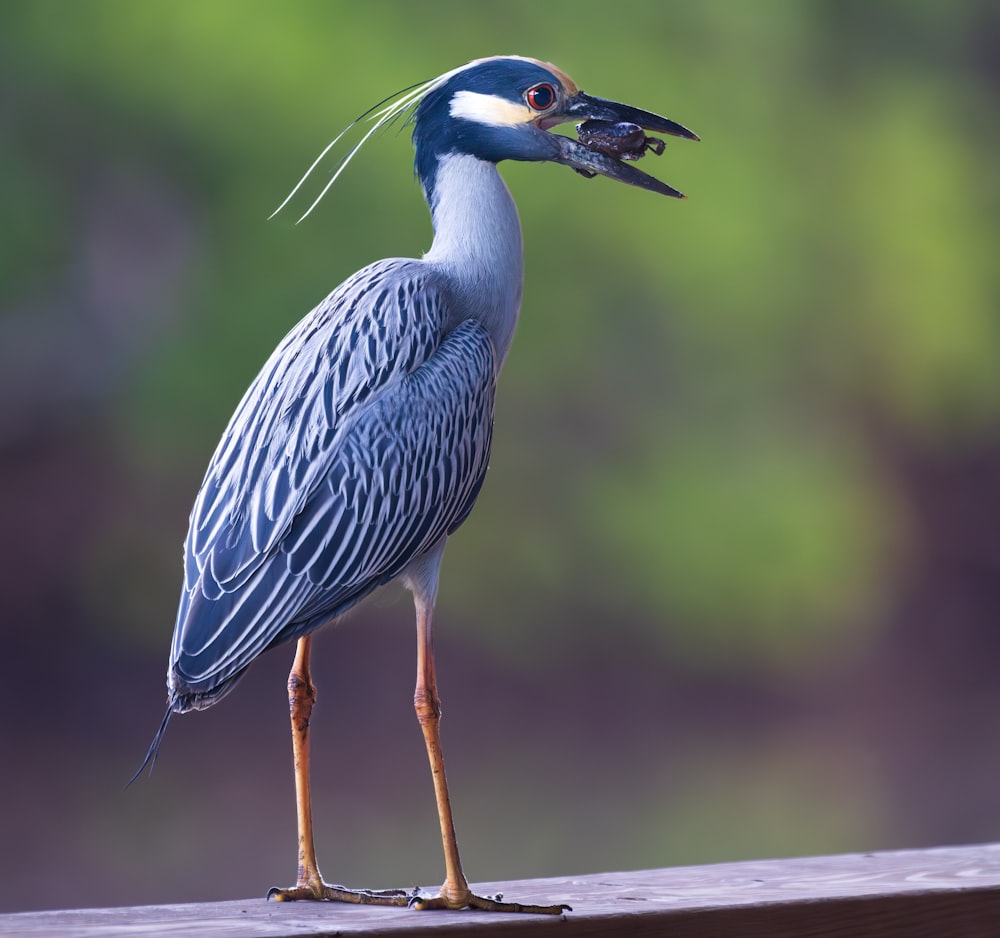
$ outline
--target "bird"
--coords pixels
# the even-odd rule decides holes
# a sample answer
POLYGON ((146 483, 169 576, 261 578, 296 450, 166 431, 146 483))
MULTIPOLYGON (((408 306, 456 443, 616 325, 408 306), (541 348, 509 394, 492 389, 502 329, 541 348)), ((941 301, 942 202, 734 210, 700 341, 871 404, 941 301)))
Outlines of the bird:
POLYGON ((374 124, 329 181, 328 188, 373 132, 406 115, 415 152, 414 168, 433 219, 432 247, 419 259, 393 258, 372 263, 347 279, 287 333, 246 391, 216 448, 195 501, 185 542, 183 583, 169 656, 167 711, 139 772, 154 762, 171 715, 211 707, 231 691, 255 659, 270 648, 296 643, 288 687, 293 746, 299 848, 296 885, 269 891, 268 898, 283 901, 314 899, 417 908, 562 914, 567 904, 530 905, 474 894, 460 862, 440 740, 440 710, 431 627, 445 542, 468 517, 484 482, 490 455, 496 383, 512 342, 522 301, 523 255, 520 216, 496 165, 505 160, 561 163, 588 177, 599 175, 679 199, 682 193, 631 165, 646 149, 628 134, 640 129, 698 141, 693 131, 654 113, 586 94, 559 67, 519 55, 477 59, 394 95, 361 116, 374 124), (310 721, 316 693, 310 670, 313 632, 337 620, 366 596, 396 580, 413 593, 417 635, 417 670, 414 705, 431 767, 445 860, 445 879, 439 891, 351 889, 326 883, 318 868, 313 835, 309 767, 310 721), (576 120, 590 122, 602 151, 551 128, 576 120))

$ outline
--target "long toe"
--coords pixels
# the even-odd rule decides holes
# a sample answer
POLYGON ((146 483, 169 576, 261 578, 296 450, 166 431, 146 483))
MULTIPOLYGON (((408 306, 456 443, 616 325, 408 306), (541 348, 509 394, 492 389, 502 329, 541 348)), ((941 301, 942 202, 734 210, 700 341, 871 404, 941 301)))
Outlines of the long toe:
POLYGON ((471 892, 459 897, 451 897, 443 895, 431 896, 413 896, 408 903, 411 908, 421 911, 437 909, 473 909, 485 911, 531 914, 559 915, 573 909, 567 904, 543 905, 525 904, 514 902, 502 901, 501 893, 494 897, 481 897, 471 892))
POLYGON ((325 883, 318 884, 301 884, 294 887, 283 888, 273 887, 267 893, 267 899, 277 901, 333 901, 357 904, 407 907, 413 895, 399 889, 387 890, 350 889, 325 883))

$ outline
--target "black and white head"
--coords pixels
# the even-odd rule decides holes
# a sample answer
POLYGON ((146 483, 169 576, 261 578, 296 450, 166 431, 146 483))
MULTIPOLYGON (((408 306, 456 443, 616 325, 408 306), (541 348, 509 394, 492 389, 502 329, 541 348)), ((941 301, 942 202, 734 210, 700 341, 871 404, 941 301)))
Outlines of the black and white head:
POLYGON ((570 77, 555 66, 529 58, 506 56, 474 61, 436 80, 420 99, 413 122, 417 173, 429 196, 433 191, 435 169, 442 158, 450 154, 464 154, 495 163, 508 160, 562 163, 588 175, 599 174, 668 195, 679 196, 679 192, 610 154, 589 148, 569 137, 549 132, 552 128, 570 121, 596 121, 634 125, 644 130, 697 140, 696 135, 678 123, 648 111, 588 95, 580 90, 570 77))
POLYGON ((669 196, 684 198, 679 191, 630 165, 644 150, 621 152, 587 146, 574 139, 550 131, 565 122, 599 122, 610 128, 630 126, 640 130, 697 140, 699 136, 678 123, 651 112, 583 93, 566 73, 552 65, 535 59, 513 56, 498 56, 473 61, 391 97, 359 118, 327 147, 279 209, 285 204, 334 145, 361 120, 370 119, 373 125, 342 161, 311 210, 366 141, 379 130, 409 112, 416 152, 416 172, 432 205, 437 171, 443 159, 456 153, 495 163, 505 160, 554 162, 566 165, 587 176, 601 175, 669 196))

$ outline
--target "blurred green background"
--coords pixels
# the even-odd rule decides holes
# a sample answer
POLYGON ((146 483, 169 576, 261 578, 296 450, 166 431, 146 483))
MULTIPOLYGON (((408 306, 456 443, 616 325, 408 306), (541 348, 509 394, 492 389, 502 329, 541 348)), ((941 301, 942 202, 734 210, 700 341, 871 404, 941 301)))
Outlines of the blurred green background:
MULTIPOLYGON (((432 239, 405 132, 373 139, 306 222, 293 223, 323 185, 326 168, 290 212, 265 220, 324 145, 352 119, 388 94, 479 56, 514 52, 556 62, 587 91, 661 112, 697 130, 703 143, 675 142, 644 166, 690 195, 682 204, 549 165, 503 165, 523 219, 527 272, 521 326, 501 382, 492 469, 476 512, 447 549, 437 623, 444 738, 462 853, 474 881, 743 858, 981 841, 1000 838, 1000 633, 1000 210, 999 11, 987 0, 640 3, 250 2, 243 0, 13 0, 0 7, 0 508, 2 520, 0 702, 0 909, 241 898, 295 878, 295 824, 284 684, 292 649, 266 655, 222 706, 173 721, 153 776, 122 793, 160 718, 187 514, 216 441, 244 388, 283 333, 348 274, 379 256, 420 256, 432 239)), ((315 782, 319 862, 330 880, 357 885, 433 886, 443 875, 430 780, 412 707, 413 633, 410 600, 400 591, 373 601, 316 642, 315 782)))

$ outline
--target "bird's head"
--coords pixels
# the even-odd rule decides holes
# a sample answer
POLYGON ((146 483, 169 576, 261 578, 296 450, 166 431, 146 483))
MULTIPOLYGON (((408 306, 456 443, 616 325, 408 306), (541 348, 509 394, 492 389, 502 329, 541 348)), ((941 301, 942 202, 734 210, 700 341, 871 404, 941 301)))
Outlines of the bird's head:
POLYGON ((641 157, 647 148, 662 152, 662 141, 644 137, 643 130, 696 140, 698 136, 676 122, 645 110, 584 94, 564 71, 538 60, 511 55, 476 60, 383 100, 349 125, 323 151, 275 212, 281 211, 335 145, 364 120, 373 124, 340 162, 323 189, 302 218, 311 212, 361 148, 377 131, 409 113, 413 126, 417 174, 432 205, 438 167, 450 154, 466 155, 495 163, 506 159, 562 163, 587 176, 602 175, 662 194, 684 198, 676 189, 638 170, 629 162, 641 157), (607 145, 588 145, 550 130, 569 121, 596 122, 601 126, 591 137, 606 136, 607 145))
MULTIPOLYGON (((477 60, 436 79, 421 97, 414 116, 414 138, 417 173, 429 196, 433 192, 435 172, 442 158, 452 154, 464 154, 495 163, 504 160, 560 162, 588 176, 598 174, 669 196, 682 197, 678 191, 641 171, 611 151, 594 149, 569 137, 549 132, 552 128, 570 121, 595 121, 636 125, 646 131, 698 140, 697 135, 676 122, 644 110, 584 94, 567 74, 550 64, 528 58, 509 56, 477 60)), ((636 159, 643 151, 630 150, 624 159, 636 159)))

